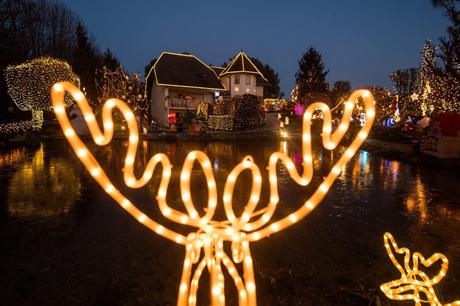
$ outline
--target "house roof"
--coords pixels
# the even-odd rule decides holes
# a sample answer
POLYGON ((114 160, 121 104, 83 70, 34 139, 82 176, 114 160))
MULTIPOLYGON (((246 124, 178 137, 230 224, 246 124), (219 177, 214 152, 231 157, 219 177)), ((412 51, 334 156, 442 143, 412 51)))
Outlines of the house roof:
POLYGON ((216 73, 213 69, 204 63, 195 56, 194 55, 163 52, 158 59, 152 68, 155 76, 155 81, 157 85, 176 87, 183 87, 214 90, 225 90, 216 73))
POLYGON ((256 86, 269 86, 270 84, 267 80, 261 77, 257 76, 256 79, 256 86))
POLYGON ((220 74, 220 76, 223 76, 227 74, 242 73, 254 74, 258 75, 262 78, 265 79, 263 75, 258 69, 256 66, 249 58, 244 52, 239 52, 223 71, 220 74))
POLYGON ((212 66, 208 66, 219 76, 225 68, 226 67, 214 66, 210 65, 212 66))

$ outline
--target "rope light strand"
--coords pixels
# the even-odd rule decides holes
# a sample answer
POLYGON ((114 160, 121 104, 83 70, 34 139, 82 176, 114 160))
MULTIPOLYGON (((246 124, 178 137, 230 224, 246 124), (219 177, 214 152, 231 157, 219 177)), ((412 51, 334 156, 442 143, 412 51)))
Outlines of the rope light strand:
POLYGON ((384 235, 384 242, 385 248, 393 264, 401 274, 401 278, 381 285, 380 288, 385 295, 390 299, 395 300, 413 300, 416 306, 419 306, 425 303, 434 306, 460 306, 460 300, 451 303, 443 304, 440 302, 433 288, 434 285, 439 283, 443 279, 447 272, 448 268, 448 260, 446 256, 440 253, 435 253, 427 259, 420 253, 414 252, 411 258, 410 250, 406 248, 399 248, 391 233, 387 232, 384 235), (428 268, 439 261, 441 265, 439 272, 434 276, 430 278, 426 273, 419 269, 423 267, 428 268), (404 256, 404 261, 401 265, 398 261, 394 253, 404 256), (410 263, 412 258, 412 267, 410 263))
POLYGON ((332 128, 332 117, 329 107, 324 103, 319 102, 311 104, 303 115, 302 153, 303 161, 301 175, 297 170, 292 159, 283 153, 275 152, 270 156, 268 166, 270 198, 265 207, 256 211, 260 198, 262 183, 262 176, 259 168, 251 156, 245 157, 230 173, 225 183, 222 198, 227 220, 213 220, 217 205, 218 195, 214 174, 208 157, 203 151, 191 151, 186 157, 180 175, 181 198, 184 204, 185 212, 171 208, 166 201, 166 197, 171 176, 171 162, 165 154, 157 153, 148 162, 142 174, 138 179, 133 172, 139 139, 137 126, 134 115, 126 103, 118 99, 110 99, 105 102, 102 109, 103 130, 100 129, 93 113, 85 97, 78 88, 69 82, 58 82, 52 88, 51 95, 54 110, 66 138, 79 158, 99 185, 124 209, 140 222, 156 233, 179 244, 185 245, 185 256, 179 290, 177 305, 196 305, 199 280, 206 267, 210 275, 211 305, 225 305, 223 268, 227 270, 238 291, 239 305, 256 305, 256 287, 252 260, 249 243, 259 240, 299 222, 315 208, 325 196, 343 167, 352 157, 366 138, 371 128, 375 114, 373 97, 368 90, 356 90, 346 103, 341 123, 334 132, 332 128), (111 181, 95 158, 74 130, 65 111, 65 93, 70 94, 80 107, 94 142, 100 146, 109 144, 113 136, 113 121, 112 114, 115 108, 121 112, 127 123, 129 134, 127 151, 124 162, 123 175, 126 186, 133 188, 140 188, 149 182, 157 165, 162 166, 162 176, 157 194, 157 202, 163 216, 171 221, 195 227, 196 231, 185 236, 169 229, 153 220, 136 207, 111 181), (302 186, 307 186, 313 178, 313 163, 311 141, 311 123, 313 111, 319 110, 323 113, 322 142, 324 147, 329 150, 335 149, 349 129, 351 113, 359 97, 363 99, 366 112, 366 122, 349 146, 311 197, 296 211, 275 222, 269 223, 280 200, 277 181, 277 166, 278 162, 284 165, 293 181, 302 186), (193 202, 190 187, 191 172, 195 162, 199 164, 205 176, 208 190, 208 201, 204 216, 200 216, 193 202), (249 199, 240 216, 235 215, 233 208, 233 194, 236 182, 243 171, 249 171, 252 175, 252 188, 249 199), (224 243, 231 243, 231 256, 227 256, 224 250, 224 243), (239 276, 238 265, 243 271, 243 276, 239 276))

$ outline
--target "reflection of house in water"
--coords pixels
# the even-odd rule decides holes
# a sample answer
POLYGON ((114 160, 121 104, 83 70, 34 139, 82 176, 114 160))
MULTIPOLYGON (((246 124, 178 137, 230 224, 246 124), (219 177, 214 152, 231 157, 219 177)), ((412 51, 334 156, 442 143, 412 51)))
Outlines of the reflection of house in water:
POLYGON ((366 151, 361 150, 357 155, 357 158, 355 158, 354 163, 352 170, 352 174, 351 178, 355 190, 359 190, 362 187, 370 184, 371 182, 372 174, 370 170, 369 153, 366 151))
POLYGON ((420 223, 423 223, 427 221, 427 204, 426 195, 425 191, 424 186, 421 180, 420 174, 417 174, 415 183, 411 191, 407 196, 406 201, 406 205, 407 209, 410 214, 418 214, 420 223))
POLYGON ((26 156, 25 151, 26 153, 26 149, 24 147, 20 148, 17 148, 10 150, 7 152, 0 154, 0 168, 5 167, 13 166, 20 162, 24 160, 26 156))
POLYGON ((264 77, 247 55, 242 52, 237 54, 227 67, 216 67, 207 65, 194 55, 163 52, 151 69, 146 78, 146 84, 154 84, 146 90, 151 103, 152 117, 162 124, 175 123, 179 120, 184 120, 188 112, 196 113, 199 104, 204 103, 214 104, 223 94, 230 97, 247 94, 255 95, 261 98, 263 97, 263 87, 268 84, 264 77))
POLYGON ((76 201, 80 196, 80 189, 81 185, 79 176, 71 161, 59 158, 55 158, 45 159, 43 144, 35 153, 32 159, 22 164, 12 176, 8 185, 8 210, 10 215, 20 217, 46 217, 64 214, 70 211, 76 201))

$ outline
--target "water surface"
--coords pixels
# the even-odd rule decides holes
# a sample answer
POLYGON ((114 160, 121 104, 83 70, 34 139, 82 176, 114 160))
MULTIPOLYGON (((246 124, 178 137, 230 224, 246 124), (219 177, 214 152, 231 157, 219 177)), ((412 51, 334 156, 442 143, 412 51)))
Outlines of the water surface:
MULTIPOLYGON (((154 234, 133 219, 119 207, 94 183, 65 142, 43 143, 38 149, 19 148, 0 152, 0 234, 2 251, 0 257, 0 298, 4 305, 175 305, 183 259, 184 248, 154 234)), ((251 245, 260 305, 369 305, 378 297, 384 306, 388 302, 378 289, 381 283, 399 278, 385 251, 382 236, 385 231, 392 232, 399 244, 421 252, 426 256, 441 251, 451 260, 447 277, 435 288, 444 303, 460 298, 460 177, 455 169, 422 168, 398 161, 390 160, 360 150, 357 155, 345 166, 323 203, 305 219, 293 227, 251 245)), ((271 153, 280 150, 288 153, 300 167, 301 155, 298 143, 290 141, 267 141, 243 140, 236 142, 145 142, 141 144, 136 166, 140 170, 155 152, 166 152, 174 166, 168 201, 179 210, 182 206, 178 191, 178 180, 183 161, 189 150, 203 149, 210 157, 220 193, 230 170, 247 155, 252 155, 266 178, 265 167, 271 153)), ((316 149, 314 153, 315 177, 310 187, 302 188, 292 182, 283 167, 279 169, 280 192, 281 202, 274 217, 287 215, 303 204, 332 166, 339 154, 316 149)), ((176 226, 160 217, 155 198, 160 173, 158 172, 150 185, 135 191, 122 188, 132 200, 150 216, 164 224, 186 233, 194 229, 176 226)), ((105 148, 91 147, 101 164, 117 186, 122 184, 122 165, 127 143, 117 142, 105 148)), ((192 175, 193 199, 197 206, 203 205, 208 197, 200 169, 196 166, 192 175)), ((243 173, 235 191, 235 203, 247 202, 250 183, 250 176, 243 173)), ((269 199, 265 183, 260 206, 269 199)), ((207 294, 206 280, 201 280, 202 298, 207 294)), ((223 210, 217 210, 217 217, 223 218, 223 210)), ((233 305, 235 301, 229 298, 228 304, 233 305)), ((229 293, 234 293, 228 284, 229 293)))

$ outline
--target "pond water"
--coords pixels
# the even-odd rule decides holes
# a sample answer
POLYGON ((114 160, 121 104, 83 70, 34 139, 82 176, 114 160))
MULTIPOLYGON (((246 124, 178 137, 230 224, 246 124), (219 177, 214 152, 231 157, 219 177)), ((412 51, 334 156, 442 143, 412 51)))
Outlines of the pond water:
MULTIPOLYGON (((154 234, 134 220, 117 205, 96 185, 64 141, 44 143, 37 149, 19 148, 0 152, 0 272, 0 297, 3 305, 175 305, 184 254, 184 248, 154 234)), ((460 298, 460 177, 457 170, 441 168, 422 168, 398 161, 385 159, 365 151, 360 151, 344 168, 324 201, 306 218, 294 226, 251 245, 259 305, 373 305, 379 299, 382 306, 391 304, 379 290, 380 284, 400 277, 385 252, 382 235, 386 231, 391 231, 400 245, 428 256, 435 252, 443 252, 450 260, 448 275, 435 288, 444 304, 460 298)), ((243 140, 235 142, 145 142, 141 144, 136 168, 141 169, 155 152, 166 152, 174 166, 168 201, 180 210, 178 179, 184 158, 191 149, 205 150, 211 160, 220 192, 230 170, 247 155, 252 155, 266 178, 264 170, 271 152, 280 150, 288 153, 298 165, 301 159, 300 145, 294 141, 256 140, 243 140)), ((315 177, 310 187, 304 188, 293 184, 284 168, 279 168, 280 204, 274 218, 286 215, 298 208, 318 186, 340 154, 316 149, 314 153, 315 177)), ((124 190, 132 200, 149 215, 168 226, 186 233, 192 229, 179 227, 161 218, 155 199, 159 176, 157 172, 151 184, 138 190, 124 190)), ((127 144, 119 141, 105 148, 91 148, 116 185, 122 182, 122 164, 127 144)), ((197 166, 192 174, 192 195, 196 205, 206 202, 207 190, 200 187, 203 182, 202 173, 197 166)), ((246 203, 251 177, 243 174, 236 187, 234 203, 246 203)), ((201 284, 200 298, 206 300, 207 282, 205 278, 201 284)), ((261 203, 266 203, 268 196, 267 187, 264 183, 261 203)), ((236 301, 229 296, 228 305, 234 305, 236 301)), ((217 216, 222 217, 224 212, 217 210, 217 216)), ((227 290, 233 295, 233 288, 229 285, 227 290)))

